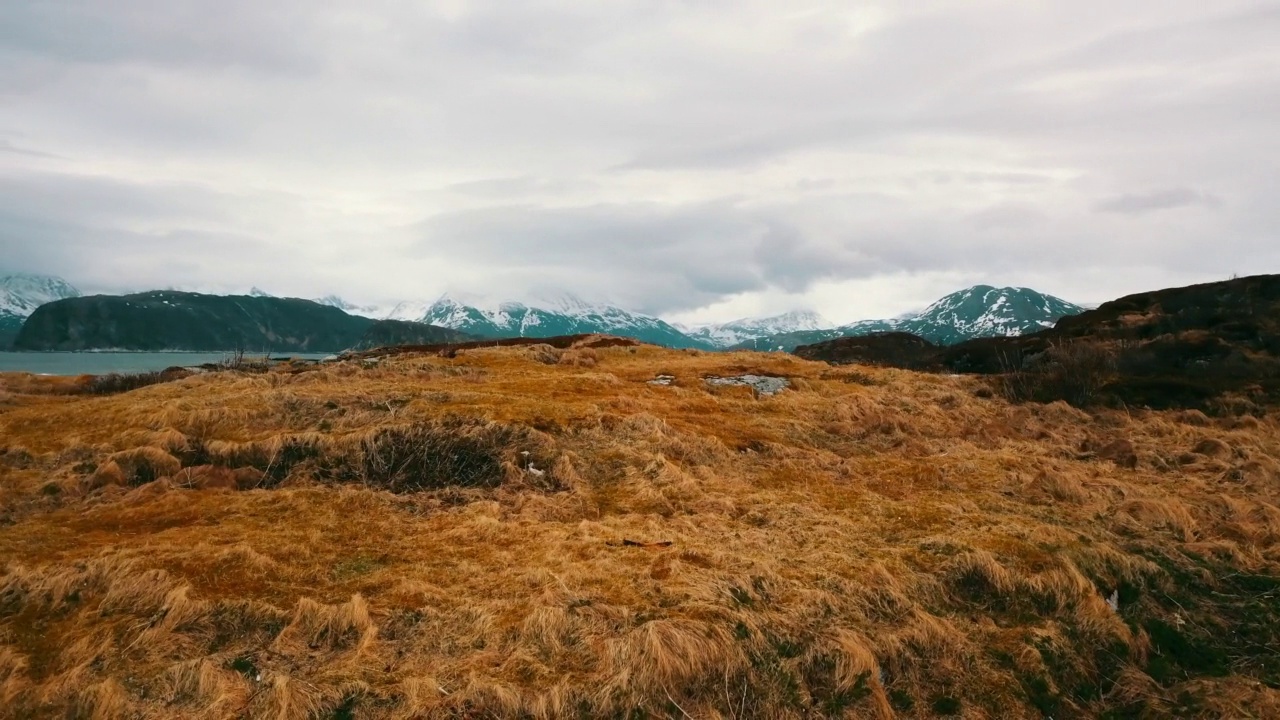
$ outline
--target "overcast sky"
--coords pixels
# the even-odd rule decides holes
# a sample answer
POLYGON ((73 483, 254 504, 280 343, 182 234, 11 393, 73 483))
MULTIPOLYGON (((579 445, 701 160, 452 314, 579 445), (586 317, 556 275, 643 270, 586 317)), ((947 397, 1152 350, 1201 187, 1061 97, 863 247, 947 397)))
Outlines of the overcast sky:
POLYGON ((429 299, 447 290, 513 298, 557 288, 688 323, 812 307, 835 321, 894 315, 973 283, 1026 285, 1084 304, 1159 287, 1280 269, 1280 3, 1225 0, 1003 0, 851 2, 688 0, 475 2, 263 0, 31 0, 7 3, 0 19, 0 270, 58 274, 90 292, 180 287, 247 289, 310 297, 334 292, 363 303, 429 299))

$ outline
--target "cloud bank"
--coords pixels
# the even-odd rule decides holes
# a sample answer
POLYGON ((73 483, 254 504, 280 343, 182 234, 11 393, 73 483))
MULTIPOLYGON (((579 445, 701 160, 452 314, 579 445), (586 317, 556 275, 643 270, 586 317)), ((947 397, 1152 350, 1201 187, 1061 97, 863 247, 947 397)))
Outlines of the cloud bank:
POLYGON ((97 2, 69 0, 12 7, 0 31, 0 264, 4 269, 57 273, 93 292, 175 286, 246 288, 312 297, 335 292, 363 302, 431 297, 450 288, 505 297, 553 286, 690 322, 811 307, 836 320, 896 314, 973 282, 1023 284, 1087 303, 1150 287, 1280 270, 1277 236, 1280 141, 1280 7, 1267 2, 1174 0, 950 3, 728 2, 366 2, 97 2))

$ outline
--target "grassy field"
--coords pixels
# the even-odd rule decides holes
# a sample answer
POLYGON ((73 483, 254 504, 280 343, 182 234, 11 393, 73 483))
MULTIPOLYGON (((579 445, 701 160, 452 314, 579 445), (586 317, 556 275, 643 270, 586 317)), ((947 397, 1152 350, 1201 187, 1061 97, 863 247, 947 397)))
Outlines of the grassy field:
POLYGON ((1208 417, 1196 411, 1084 413, 1061 403, 1009 405, 978 378, 820 364, 778 354, 677 352, 644 346, 557 350, 536 347, 465 350, 453 357, 405 356, 261 373, 207 373, 110 395, 86 395, 81 381, 9 376, 0 379, 0 716, 114 718, 689 717, 1280 717, 1280 427, 1274 419, 1208 417), (703 377, 741 373, 785 375, 793 387, 773 397, 754 397, 748 387, 707 388, 703 377), (675 376, 670 388, 647 383, 658 374, 675 376))

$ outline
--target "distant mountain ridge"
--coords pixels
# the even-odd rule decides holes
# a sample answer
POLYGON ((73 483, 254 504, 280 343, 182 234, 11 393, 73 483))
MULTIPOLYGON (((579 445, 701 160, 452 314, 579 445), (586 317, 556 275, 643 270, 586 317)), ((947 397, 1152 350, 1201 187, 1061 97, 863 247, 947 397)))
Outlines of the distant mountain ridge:
MULTIPOLYGON (((415 319, 424 323, 453 329, 483 338, 518 337, 550 337, 588 333, 600 333, 627 336, 644 342, 678 348, 709 348, 707 343, 694 339, 660 318, 628 311, 613 305, 591 303, 571 295, 564 295, 538 303, 503 302, 494 309, 484 309, 463 303, 446 294, 424 309, 423 314, 415 319)), ((405 312, 403 305, 397 314, 405 312)))
MULTIPOLYGON (((1085 308, 1027 288, 978 285, 946 296, 919 312, 885 320, 862 320, 837 327, 811 310, 798 310, 773 316, 692 327, 679 326, 650 315, 628 311, 613 304, 589 302, 571 294, 557 294, 535 300, 484 305, 445 294, 433 302, 402 302, 394 306, 360 305, 331 294, 311 301, 277 297, 257 287, 241 295, 184 293, 198 296, 306 302, 335 309, 346 315, 374 321, 386 320, 422 323, 478 338, 543 337, 595 333, 629 336, 645 342, 679 348, 771 350, 791 350, 795 347, 840 337, 904 331, 945 346, 974 338, 1025 334, 1053 326, 1060 317, 1081 313, 1085 308)), ((80 297, 79 290, 57 277, 16 274, 0 276, 0 348, 7 348, 19 333, 25 319, 46 303, 80 297)), ((391 324, 380 332, 388 338, 437 338, 429 331, 391 324)), ((182 290, 157 291, 182 294, 182 290)))
POLYGON ((949 345, 980 337, 1017 336, 1053 327, 1060 318, 1085 312, 1085 307, 1028 288, 1016 287, 997 288, 989 285, 976 285, 945 296, 913 316, 882 320, 866 320, 831 329, 783 333, 750 340, 738 345, 732 349, 769 350, 793 350, 797 347, 842 337, 860 336, 886 332, 907 332, 939 345, 949 345))
POLYGON ((377 320, 390 319, 391 310, 373 305, 360 305, 351 303, 336 295, 331 294, 312 300, 317 303, 337 308, 347 313, 377 320))
POLYGON ((814 311, 808 310, 798 310, 774 316, 759 318, 744 318, 724 323, 702 326, 694 328, 681 328, 688 336, 718 348, 727 348, 760 338, 797 332, 818 331, 832 328, 833 324, 814 311))
POLYGON ((106 349, 142 351, 184 350, 201 351, 224 351, 241 349, 250 352, 332 352, 348 349, 360 341, 374 321, 349 315, 340 310, 306 300, 256 296, 220 296, 171 291, 155 291, 121 296, 102 295, 62 299, 38 307, 24 323, 14 342, 15 349, 36 351, 106 349))

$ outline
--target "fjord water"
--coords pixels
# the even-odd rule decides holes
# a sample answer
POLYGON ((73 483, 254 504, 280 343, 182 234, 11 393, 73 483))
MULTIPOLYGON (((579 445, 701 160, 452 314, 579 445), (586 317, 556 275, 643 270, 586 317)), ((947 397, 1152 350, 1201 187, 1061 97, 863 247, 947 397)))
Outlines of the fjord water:
MULTIPOLYGON (((209 363, 217 363, 231 357, 231 353, 165 352, 0 352, 0 372, 25 372, 48 375, 70 375, 144 372, 162 370, 173 366, 191 367, 209 363)), ((277 356, 305 359, 320 359, 328 354, 295 354, 277 356)))

